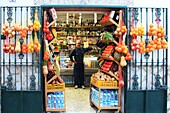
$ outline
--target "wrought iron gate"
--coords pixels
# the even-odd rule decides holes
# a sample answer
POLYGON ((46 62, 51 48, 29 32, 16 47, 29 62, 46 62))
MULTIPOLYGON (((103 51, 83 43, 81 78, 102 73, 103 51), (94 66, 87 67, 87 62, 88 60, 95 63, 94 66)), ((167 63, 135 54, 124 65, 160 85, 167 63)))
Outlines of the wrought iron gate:
MULTIPOLYGON (((26 37, 27 38, 20 38, 20 32, 15 31, 10 34, 10 30, 13 28, 9 29, 8 28, 12 26, 16 23, 22 25, 20 26, 25 27, 32 23, 35 19, 34 15, 37 10, 40 23, 42 23, 41 20, 41 7, 0 7, 0 29, 5 26, 9 27, 4 29, 8 31, 8 36, 5 36, 3 32, 0 31, 0 47, 4 49, 0 49, 0 68, 1 90, 1 105, 2 105, 1 109, 2 113, 42 113, 43 109, 43 96, 42 87, 41 82, 42 84, 41 71, 41 61, 42 51, 38 52, 28 53, 24 54, 22 50, 18 53, 16 53, 12 54, 12 49, 9 52, 9 45, 7 51, 3 48, 5 43, 6 44, 10 44, 12 48, 11 44, 12 42, 16 45, 18 41, 20 45, 19 48, 22 48, 23 43, 29 44, 32 36, 33 40, 35 37, 34 33, 29 31, 26 37), (9 37, 12 33, 13 36, 9 37)), ((42 44, 42 41, 40 37, 42 36, 41 32, 41 28, 39 31, 36 31, 40 44, 42 44)))
MULTIPOLYGON (((129 62, 127 68, 126 72, 125 79, 127 82, 126 87, 125 85, 126 90, 125 97, 125 113, 167 113, 167 82, 168 68, 167 70, 168 62, 168 54, 167 49, 163 49, 155 48, 154 51, 150 52, 147 50, 143 54, 139 54, 139 53, 140 52, 131 50, 131 54, 133 55, 133 60, 129 62)), ((166 8, 128 8, 128 30, 127 42, 129 46, 132 41, 132 38, 134 38, 130 36, 130 29, 135 28, 142 26, 144 26, 145 35, 141 37, 137 37, 138 41, 144 40, 145 44, 144 45, 146 46, 154 40, 158 36, 149 36, 152 35, 148 32, 150 28, 151 27, 149 27, 151 23, 157 28, 161 26, 164 28, 165 32, 165 36, 160 40, 168 40, 168 9, 166 8)))

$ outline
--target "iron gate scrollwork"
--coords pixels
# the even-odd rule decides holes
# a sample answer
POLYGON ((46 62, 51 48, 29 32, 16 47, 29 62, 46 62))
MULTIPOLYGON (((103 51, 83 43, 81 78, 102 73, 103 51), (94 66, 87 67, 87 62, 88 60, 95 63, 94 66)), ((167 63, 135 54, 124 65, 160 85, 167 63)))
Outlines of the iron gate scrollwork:
POLYGON ((125 110, 126 113, 166 113, 167 111, 167 81, 168 69, 167 71, 168 63, 168 53, 167 48, 162 48, 162 46, 168 43, 160 43, 162 40, 166 42, 168 41, 168 9, 166 8, 136 8, 132 7, 131 9, 129 6, 128 11, 128 30, 127 42, 129 45, 130 51, 133 56, 133 60, 128 62, 126 79, 127 83, 126 85, 125 110), (137 39, 139 43, 142 41, 144 42, 145 50, 145 52, 141 53, 140 54, 140 49, 133 51, 130 45, 133 39, 133 38, 130 33, 132 28, 134 28, 138 29, 138 27, 142 27, 143 26, 145 32, 143 36, 137 36, 136 40, 137 39), (164 29, 165 36, 162 36, 164 37, 158 39, 158 28, 161 27, 164 29), (155 28, 151 30, 157 30, 155 35, 150 34, 149 29, 150 31, 150 25, 155 28), (154 40, 156 45, 157 46, 153 45, 153 50, 147 49, 149 44, 153 43, 154 40), (157 47, 159 42, 159 44, 162 44, 161 47, 157 47), (156 38, 157 39, 158 43, 155 42, 156 38))
POLYGON ((41 11, 41 7, 36 6, 30 7, 32 6, 28 7, 0 7, 0 28, 5 30, 6 34, 5 34, 2 29, 0 32, 1 33, 0 40, 0 47, 5 49, 0 49, 0 58, 1 62, 0 64, 1 91, 1 105, 2 105, 1 109, 2 113, 31 113, 29 112, 38 113, 42 113, 43 109, 42 107, 43 101, 42 91, 41 66, 42 50, 39 52, 27 52, 28 46, 31 40, 31 38, 36 39, 34 34, 33 32, 37 33, 38 40, 41 45, 42 43, 42 38, 41 40, 42 35, 41 28, 37 31, 30 31, 26 30, 26 34, 25 38, 21 38, 21 31, 13 30, 12 29, 12 27, 17 27, 15 26, 22 28, 30 26, 28 25, 33 25, 35 18, 35 13, 37 10, 38 19, 39 17, 39 22, 42 23, 41 16, 42 16, 41 11), (20 52, 15 52, 18 43, 20 44, 19 49, 20 47, 20 52), (26 53, 23 52, 23 44, 27 44, 25 48, 26 53), (13 43, 14 45, 13 49, 11 49, 12 45, 9 44, 13 43), (11 29, 13 34, 10 34, 11 32, 10 33, 11 29), (4 48, 6 43, 7 48, 4 48), (7 27, 5 28, 2 27, 7 27))

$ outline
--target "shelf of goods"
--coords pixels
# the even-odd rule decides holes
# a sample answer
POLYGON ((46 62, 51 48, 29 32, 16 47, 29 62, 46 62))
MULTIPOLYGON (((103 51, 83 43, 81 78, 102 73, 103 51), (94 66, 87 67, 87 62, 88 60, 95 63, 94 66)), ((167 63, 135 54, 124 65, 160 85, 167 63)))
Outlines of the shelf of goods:
POLYGON ((45 99, 46 111, 49 112, 55 112, 60 111, 65 112, 66 110, 66 106, 65 102, 66 104, 65 89, 65 83, 58 83, 53 84, 50 82, 53 82, 58 76, 54 75, 56 76, 54 76, 49 80, 47 82, 47 76, 45 76, 45 99))

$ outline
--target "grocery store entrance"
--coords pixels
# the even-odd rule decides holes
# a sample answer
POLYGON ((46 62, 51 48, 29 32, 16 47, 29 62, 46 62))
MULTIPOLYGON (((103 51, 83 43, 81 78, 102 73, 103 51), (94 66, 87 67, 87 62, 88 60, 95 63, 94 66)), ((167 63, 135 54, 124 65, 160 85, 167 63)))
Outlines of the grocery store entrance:
MULTIPOLYGON (((125 27, 123 27, 124 32, 128 32, 127 31, 125 24, 122 24, 126 16, 126 7, 109 7, 91 6, 83 7, 79 5, 75 7, 70 5, 69 7, 57 5, 55 7, 51 7, 48 5, 43 5, 44 23, 43 31, 44 45, 44 50, 43 59, 46 63, 43 67, 43 72, 45 80, 44 82, 45 86, 45 108, 47 112, 55 112, 59 111, 68 112, 74 110, 80 112, 82 111, 87 112, 98 112, 96 113, 107 111, 120 111, 121 107, 123 110, 123 104, 121 104, 121 90, 125 81, 121 80, 123 85, 119 86, 119 80, 122 76, 121 71, 122 73, 122 66, 120 66, 120 57, 119 53, 114 50, 118 40, 118 38, 113 38, 112 34, 120 24, 125 27), (73 69, 75 65, 78 67, 83 65, 85 69, 84 74, 85 80, 78 84, 74 84, 74 79, 75 77, 73 69), (66 87, 69 85, 81 85, 85 85, 86 89, 79 88, 75 87, 77 89, 66 87), (74 60, 71 60, 69 56, 72 50, 76 50, 73 52, 74 60), (81 48, 77 48, 77 40, 79 39, 81 48), (84 55, 84 58, 79 58, 79 52, 80 56, 84 55), (113 58, 113 54, 115 54, 116 59, 113 58), (54 36, 52 40, 50 36, 54 36), (50 24, 54 22, 56 24, 50 24), (120 75, 121 77, 117 77, 120 75)), ((80 73, 76 76, 81 76, 80 73)))

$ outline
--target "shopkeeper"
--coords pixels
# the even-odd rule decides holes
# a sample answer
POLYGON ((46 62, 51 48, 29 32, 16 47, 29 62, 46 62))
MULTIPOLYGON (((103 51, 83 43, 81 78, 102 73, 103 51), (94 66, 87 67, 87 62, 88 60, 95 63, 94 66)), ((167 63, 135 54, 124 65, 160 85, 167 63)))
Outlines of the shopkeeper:
POLYGON ((84 82, 84 54, 89 51, 93 49, 91 47, 85 48, 81 47, 81 41, 79 40, 76 41, 76 46, 74 50, 72 50, 69 56, 71 61, 74 63, 74 81, 75 89, 77 89, 79 87, 83 88, 84 89, 85 89, 84 82))

